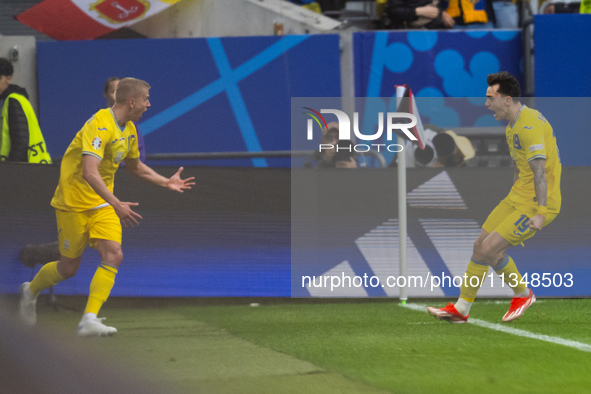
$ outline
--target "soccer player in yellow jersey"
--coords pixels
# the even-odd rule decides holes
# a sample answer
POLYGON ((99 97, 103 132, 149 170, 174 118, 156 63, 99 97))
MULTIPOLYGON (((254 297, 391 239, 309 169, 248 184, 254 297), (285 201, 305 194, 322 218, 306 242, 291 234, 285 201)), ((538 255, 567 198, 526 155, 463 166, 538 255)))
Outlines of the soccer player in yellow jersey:
POLYGON ((20 315, 25 323, 33 326, 36 322, 36 299, 39 292, 75 275, 80 265, 82 252, 89 244, 100 252, 101 262, 91 282, 87 304, 78 328, 79 336, 108 336, 118 332, 115 328, 104 325, 97 314, 109 295, 123 257, 121 246, 122 226, 131 227, 137 225, 142 217, 132 209, 139 203, 121 201, 113 193, 115 172, 124 160, 128 170, 137 177, 177 192, 182 192, 194 186, 194 178, 181 179, 182 166, 170 179, 163 177, 140 161, 136 130, 133 122, 137 122, 150 105, 149 96, 150 85, 144 81, 132 78, 125 78, 120 81, 115 94, 115 103, 112 108, 102 109, 92 116, 76 135, 62 159, 59 183, 51 203, 56 210, 60 255, 60 260, 45 264, 31 282, 25 282, 20 287, 20 315))
POLYGON ((536 300, 532 290, 527 288, 512 258, 505 253, 508 247, 521 244, 554 220, 559 212, 561 205, 560 179, 562 169, 555 137, 551 126, 541 113, 522 104, 519 99, 521 92, 517 79, 506 71, 488 75, 487 80, 488 84, 486 106, 493 111, 497 121, 508 120, 506 136, 514 166, 514 183, 509 194, 491 213, 484 224, 480 236, 475 242, 472 258, 468 265, 458 300, 455 304, 450 303, 444 308, 428 308, 429 313, 440 319, 456 323, 465 323, 479 288, 487 274, 489 265, 513 289, 514 295, 508 312, 503 316, 502 321, 507 322, 519 318, 536 300))

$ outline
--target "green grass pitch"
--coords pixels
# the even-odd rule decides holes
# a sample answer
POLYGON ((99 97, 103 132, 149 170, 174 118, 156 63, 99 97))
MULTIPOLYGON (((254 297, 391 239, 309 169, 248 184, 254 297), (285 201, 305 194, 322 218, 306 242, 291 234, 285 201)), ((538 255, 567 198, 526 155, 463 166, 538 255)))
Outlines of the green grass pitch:
MULTIPOLYGON (((76 338, 75 331, 84 303, 83 298, 60 297, 57 311, 39 302, 39 327, 35 330, 56 332, 68 346, 78 346, 133 368, 150 380, 182 392, 217 393, 479 393, 587 393, 591 391, 591 329, 591 299, 540 299, 517 321, 502 326, 523 330, 543 338, 559 338, 582 344, 583 350, 534 338, 528 338, 472 324, 460 325, 437 321, 424 311, 404 307, 395 299, 343 300, 293 299, 112 299, 104 307, 100 315, 108 317, 105 323, 119 328, 118 334, 110 338, 76 338)), ((509 301, 477 300, 471 311, 471 318, 498 324, 509 305, 509 301)), ((447 300, 411 300, 407 304, 444 306, 447 300)))

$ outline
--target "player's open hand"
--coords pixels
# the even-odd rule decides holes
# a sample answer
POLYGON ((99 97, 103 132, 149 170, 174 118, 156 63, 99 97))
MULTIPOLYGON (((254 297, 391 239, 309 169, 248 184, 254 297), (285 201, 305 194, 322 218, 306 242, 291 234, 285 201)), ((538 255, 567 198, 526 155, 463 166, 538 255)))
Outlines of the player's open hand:
POLYGON ((537 214, 533 217, 526 223, 529 227, 530 229, 535 230, 541 230, 543 226, 545 221, 545 217, 542 215, 537 214))
POLYGON ((139 220, 143 219, 141 215, 131 209, 132 206, 138 206, 138 203, 130 202, 121 202, 113 206, 116 213, 120 219, 122 224, 126 228, 130 228, 139 225, 139 220))
POLYGON ((185 190, 191 189, 194 184, 195 186, 194 177, 190 177, 185 179, 181 179, 180 175, 184 168, 185 167, 180 167, 178 171, 170 178, 166 186, 168 189, 180 192, 181 194, 185 190))

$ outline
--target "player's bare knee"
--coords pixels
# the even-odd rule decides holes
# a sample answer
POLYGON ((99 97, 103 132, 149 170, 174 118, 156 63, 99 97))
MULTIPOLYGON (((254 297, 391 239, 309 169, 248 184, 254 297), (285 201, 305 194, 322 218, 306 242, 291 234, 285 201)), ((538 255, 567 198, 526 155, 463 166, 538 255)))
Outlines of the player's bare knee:
POLYGON ((497 260, 498 254, 488 243, 484 242, 479 243, 476 241, 474 248, 473 259, 479 262, 482 262, 487 264, 493 266, 495 265, 497 260))
POLYGON ((116 268, 119 267, 123 259, 123 253, 120 248, 119 250, 113 250, 106 253, 102 256, 102 262, 105 264, 116 268))
POLYGON ((485 244, 485 243, 480 240, 478 240, 474 243, 473 254, 473 258, 479 261, 484 261, 488 256, 490 252, 487 248, 485 244))
POLYGON ((106 264, 117 268, 121 263, 123 259, 123 253, 119 244, 113 243, 108 244, 103 244, 99 247, 99 251, 101 254, 101 260, 103 264, 106 264))
POLYGON ((480 237, 474 242, 473 249, 473 253, 475 254, 479 254, 482 246, 483 241, 480 237))
POLYGON ((70 264, 61 264, 63 265, 58 265, 58 272, 63 279, 67 279, 75 276, 77 273, 79 266, 80 265, 70 264))
POLYGON ((118 267, 121 263, 123 260, 123 253, 121 249, 119 249, 117 253, 115 255, 115 259, 114 263, 117 264, 114 266, 118 267))
POLYGON ((81 261, 81 257, 76 258, 72 258, 68 257, 62 255, 60 259, 57 264, 57 270, 60 275, 63 279, 67 279, 72 277, 76 275, 81 261))

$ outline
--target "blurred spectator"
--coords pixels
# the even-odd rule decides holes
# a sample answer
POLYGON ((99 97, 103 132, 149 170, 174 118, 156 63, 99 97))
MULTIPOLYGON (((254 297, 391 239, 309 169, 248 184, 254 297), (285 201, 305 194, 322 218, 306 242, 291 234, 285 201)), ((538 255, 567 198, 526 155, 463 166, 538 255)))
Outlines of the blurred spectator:
POLYGON ((315 167, 318 168, 334 168, 335 164, 333 159, 336 151, 336 146, 339 137, 338 122, 332 122, 328 124, 328 130, 321 136, 321 145, 322 149, 314 152, 314 155, 309 160, 304 163, 304 167, 309 168, 315 167), (328 147, 332 145, 332 149, 328 147))
POLYGON ((357 162, 355 159, 355 153, 353 149, 353 144, 351 140, 338 140, 336 151, 333 158, 335 168, 358 168, 357 162))
MULTIPOLYGON (((475 156, 475 151, 473 145, 467 137, 458 135, 453 131, 440 129, 434 125, 428 124, 424 126, 424 149, 420 149, 416 143, 409 141, 405 144, 405 149, 412 154, 406 154, 407 166, 411 167, 415 166, 426 167, 458 167, 466 164, 466 162, 475 156)), ((389 166, 394 166, 398 163, 394 162, 389 166)))
POLYGON ((313 0, 288 0, 291 2, 298 5, 302 6, 302 7, 310 10, 317 13, 322 13, 322 9, 320 4, 317 2, 313 0))
MULTIPOLYGON (((105 83, 103 91, 103 95, 107 102, 107 105, 110 109, 115 103, 115 92, 121 78, 117 77, 110 77, 105 83)), ((138 142, 138 146, 140 154, 140 161, 145 163, 146 154, 144 142, 144 138, 139 129, 136 123, 134 123, 137 133, 138 142)), ((122 162, 121 165, 125 167, 125 162, 122 162)))
POLYGON ((359 168, 355 156, 354 145, 351 140, 339 140, 339 135, 338 122, 331 122, 327 124, 328 130, 321 136, 321 145, 319 145, 319 151, 314 152, 314 154, 309 160, 304 163, 304 167, 309 168, 359 168))
POLYGON ((579 13, 582 8, 581 1, 575 0, 549 0, 544 2, 541 8, 541 13, 546 14, 571 13, 579 13))
POLYGON ((463 165, 468 160, 475 156, 475 151, 471 143, 467 137, 463 136, 458 136, 453 130, 448 130, 444 132, 440 132, 434 136, 432 142, 437 153, 437 160, 433 167, 457 167, 463 165))
POLYGON ((494 28, 493 22, 494 18, 494 14, 491 0, 449 0, 446 12, 454 19, 455 23, 454 29, 490 29, 494 28))
POLYGON ((513 1, 509 0, 492 0, 492 6, 494 13, 494 23, 496 28, 511 29, 517 29, 519 26, 519 12, 516 3, 517 0, 513 1))
POLYGON ((346 0, 318 0, 316 1, 320 6, 323 12, 324 11, 338 11, 344 9, 345 7, 346 0))
POLYGON ((424 126, 423 134, 424 140, 424 149, 420 149, 419 145, 411 141, 408 141, 405 147, 409 152, 414 152, 414 155, 407 155, 407 166, 411 167, 415 165, 418 166, 432 167, 436 164, 438 156, 432 141, 437 134, 438 127, 428 124, 424 126))
POLYGON ((105 82, 103 91, 103 95, 107 102, 107 106, 110 108, 111 107, 115 104, 115 92, 119 82, 122 79, 118 77, 111 77, 105 82))
POLYGON ((445 3, 438 0, 388 0, 387 6, 385 10, 385 18, 384 25, 389 28, 411 28, 442 29, 451 28, 456 24, 453 19, 445 10, 445 3))
POLYGON ((51 164, 51 159, 35 114, 26 89, 11 83, 14 70, 12 63, 7 58, 0 58, 0 106, 1 110, 0 161, 28 162, 28 163, 51 164))

